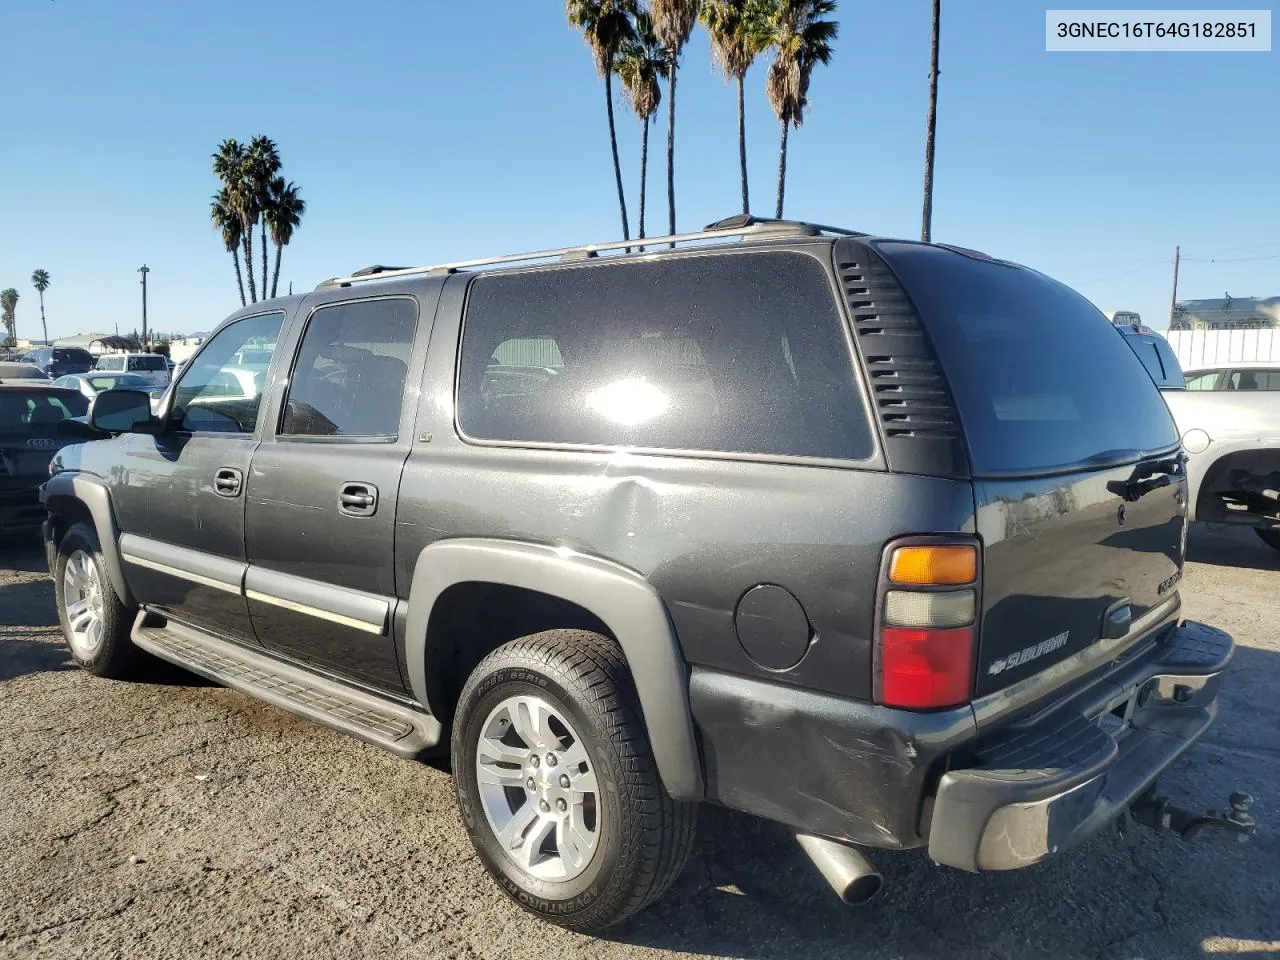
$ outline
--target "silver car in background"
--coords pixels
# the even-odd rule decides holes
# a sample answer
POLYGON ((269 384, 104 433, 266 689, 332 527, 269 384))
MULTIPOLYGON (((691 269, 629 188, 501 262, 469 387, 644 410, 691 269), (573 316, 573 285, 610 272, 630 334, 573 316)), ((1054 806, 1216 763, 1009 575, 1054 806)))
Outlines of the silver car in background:
POLYGON ((1202 367, 1184 374, 1167 340, 1147 327, 1116 327, 1152 376, 1174 418, 1187 456, 1188 520, 1251 526, 1263 542, 1280 551, 1280 364, 1243 361, 1202 367))

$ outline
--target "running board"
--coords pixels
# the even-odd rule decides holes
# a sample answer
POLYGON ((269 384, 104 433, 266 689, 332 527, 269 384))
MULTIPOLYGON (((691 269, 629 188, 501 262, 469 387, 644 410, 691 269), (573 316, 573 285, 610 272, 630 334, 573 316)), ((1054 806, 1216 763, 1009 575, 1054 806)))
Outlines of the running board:
POLYGON ((130 636, 136 647, 215 682, 366 741, 402 757, 417 758, 441 741, 441 725, 435 717, 294 665, 171 621, 159 626, 147 622, 148 614, 143 610, 135 622, 130 636))

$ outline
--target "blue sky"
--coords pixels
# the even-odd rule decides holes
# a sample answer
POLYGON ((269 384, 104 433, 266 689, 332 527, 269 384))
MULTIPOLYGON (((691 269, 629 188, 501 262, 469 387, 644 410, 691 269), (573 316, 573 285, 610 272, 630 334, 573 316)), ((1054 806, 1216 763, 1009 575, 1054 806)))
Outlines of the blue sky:
MULTIPOLYGON (((280 144, 286 175, 299 184, 310 208, 294 243, 285 251, 281 288, 305 289, 325 277, 375 262, 413 264, 616 238, 619 232, 602 92, 584 43, 566 24, 560 0, 493 0, 487 4, 413 0, 224 0, 215 4, 165 0, 2 0, 0 78, 7 136, 0 162, 0 284, 20 289, 19 336, 39 336, 38 307, 28 277, 37 265, 53 274, 47 304, 51 335, 136 327, 141 313, 137 266, 149 264, 149 319, 160 328, 207 329, 238 305, 232 265, 208 219, 211 153, 221 139, 266 133, 280 144)), ((1280 295, 1280 129, 1274 112, 1280 77, 1277 53, 1045 53, 1044 5, 1015 0, 944 0, 934 237, 1026 263, 1076 286, 1103 309, 1137 309, 1156 326, 1166 326, 1173 246, 1183 245, 1183 297, 1280 295)), ((786 214, 890 235, 918 237, 928 65, 928 0, 841 0, 836 60, 813 77, 810 117, 791 138, 786 214)), ((733 90, 714 71, 700 32, 685 55, 678 92, 677 197, 679 228, 692 229, 739 210, 733 90)), ((750 175, 756 212, 771 214, 779 128, 764 98, 763 62, 748 77, 750 175)), ((620 147, 634 226, 640 124, 618 103, 620 147)), ((649 224, 665 226, 663 125, 651 132, 649 224)), ((1163 2, 1165 7, 1231 7, 1235 4, 1163 2)))

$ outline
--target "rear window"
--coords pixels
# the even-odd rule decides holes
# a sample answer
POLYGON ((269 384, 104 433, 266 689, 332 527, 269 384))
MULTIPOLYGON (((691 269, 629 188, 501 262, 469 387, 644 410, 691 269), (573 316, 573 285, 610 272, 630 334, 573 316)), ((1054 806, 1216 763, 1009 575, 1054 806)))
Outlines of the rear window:
POLYGON ((157 355, 155 356, 142 356, 129 358, 128 365, 128 369, 132 371, 136 370, 149 371, 167 371, 168 368, 162 356, 157 355))
POLYGON ((9 429, 27 426, 53 425, 66 418, 85 415, 89 401, 78 393, 47 391, 7 391, 0 391, 0 429, 9 429))
POLYGON ((1169 389, 1183 389, 1186 385, 1179 364, 1169 344, 1161 337, 1149 335, 1125 335, 1124 339, 1143 365, 1158 387, 1169 389))
POLYGON ((1080 294, 1034 271, 918 244, 893 242, 876 244, 896 272, 921 315, 956 399, 975 475, 1016 475, 1070 468, 1092 458, 1114 459, 1169 447, 1178 440, 1173 421, 1151 377, 1104 316, 1080 294))
POLYGON ((459 372, 457 415, 463 434, 479 439, 863 459, 873 452, 870 426, 854 378, 851 356, 827 274, 818 260, 799 253, 741 253, 480 276, 472 282, 466 312, 459 372))

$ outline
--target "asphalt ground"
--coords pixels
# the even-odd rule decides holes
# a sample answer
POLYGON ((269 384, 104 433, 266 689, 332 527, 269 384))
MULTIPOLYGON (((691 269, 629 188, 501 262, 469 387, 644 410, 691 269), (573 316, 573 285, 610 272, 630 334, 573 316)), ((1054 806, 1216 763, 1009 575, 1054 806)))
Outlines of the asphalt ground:
POLYGON ((42 553, 35 541, 0 545, 0 957, 111 957, 422 958, 920 958, 1280 958, 1280 556, 1245 530, 1213 532, 1197 526, 1192 533, 1183 592, 1186 615, 1232 631, 1239 647, 1225 684, 1219 722, 1161 783, 1163 791, 1192 807, 1221 807, 1231 789, 1254 794, 1258 836, 1244 846, 1217 834, 1191 844, 1138 829, 1107 833, 1054 861, 1017 873, 973 876, 933 865, 920 853, 875 856, 887 882, 884 897, 869 907, 840 905, 782 828, 726 811, 705 808, 692 862, 666 899, 601 939, 572 934, 532 919, 500 895, 473 854, 457 817, 451 779, 443 765, 414 764, 161 664, 139 682, 100 681, 73 668, 62 645, 42 553))

